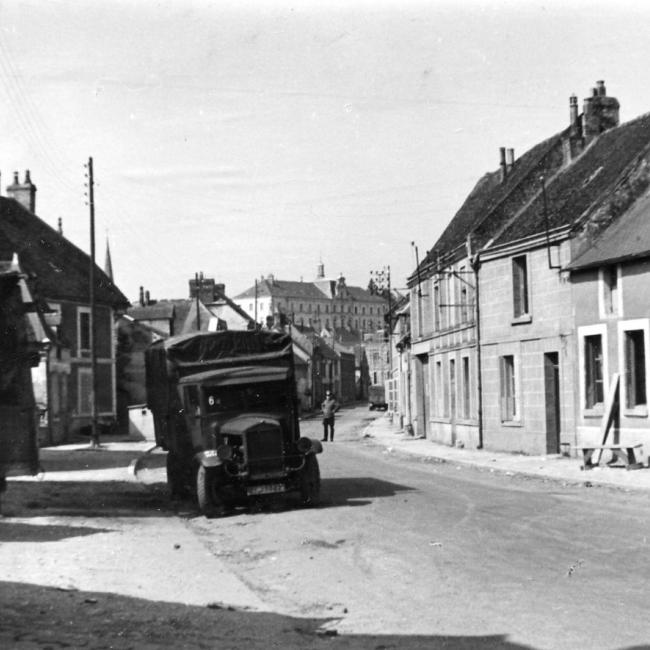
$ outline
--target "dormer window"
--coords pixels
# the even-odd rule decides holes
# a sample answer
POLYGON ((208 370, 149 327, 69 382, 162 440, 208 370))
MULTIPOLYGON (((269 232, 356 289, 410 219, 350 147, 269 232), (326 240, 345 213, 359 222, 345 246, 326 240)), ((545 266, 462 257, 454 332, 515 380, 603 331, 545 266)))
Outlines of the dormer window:
POLYGON ((615 265, 611 265, 600 269, 599 276, 600 274, 600 297, 601 317, 606 318, 620 315, 619 298, 620 300, 620 286, 619 267, 615 265))

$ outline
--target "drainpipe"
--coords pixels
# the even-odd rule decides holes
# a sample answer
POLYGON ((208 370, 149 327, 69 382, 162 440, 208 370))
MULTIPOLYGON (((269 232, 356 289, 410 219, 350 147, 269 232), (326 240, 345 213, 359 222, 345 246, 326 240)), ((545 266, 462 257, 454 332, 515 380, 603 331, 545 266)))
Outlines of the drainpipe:
MULTIPOLYGON (((475 319, 476 339, 477 361, 477 393, 478 401, 477 405, 478 427, 478 449, 483 449, 484 444, 483 435, 483 408, 482 385, 482 359, 481 354, 480 299, 479 286, 480 252, 477 252, 473 259, 470 257, 475 278, 475 319)), ((472 244, 468 237, 468 247, 472 244)))

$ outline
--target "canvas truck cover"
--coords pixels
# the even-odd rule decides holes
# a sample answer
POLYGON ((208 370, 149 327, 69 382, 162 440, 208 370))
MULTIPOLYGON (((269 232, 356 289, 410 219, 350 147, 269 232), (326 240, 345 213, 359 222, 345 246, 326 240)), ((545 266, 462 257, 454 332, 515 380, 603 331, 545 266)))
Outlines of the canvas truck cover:
POLYGON ((281 366, 289 369, 289 374, 293 374, 293 363, 292 340, 288 334, 264 330, 236 331, 227 331, 192 333, 155 342, 145 351, 147 402, 154 415, 154 420, 164 417, 175 400, 175 389, 181 377, 227 368, 247 366, 281 366))

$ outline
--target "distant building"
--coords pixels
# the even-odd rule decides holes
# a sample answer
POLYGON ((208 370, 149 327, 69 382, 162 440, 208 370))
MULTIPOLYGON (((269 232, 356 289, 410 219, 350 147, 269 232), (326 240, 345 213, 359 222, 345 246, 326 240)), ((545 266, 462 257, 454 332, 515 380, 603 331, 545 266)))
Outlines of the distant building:
POLYGON ((347 285, 343 276, 334 279, 325 277, 324 265, 320 262, 315 280, 309 281, 278 280, 272 275, 264 276, 251 287, 233 299, 248 315, 261 325, 276 322, 282 324, 289 322, 300 328, 309 328, 316 332, 339 330, 346 332, 356 342, 361 342, 364 334, 374 332, 383 326, 383 319, 387 309, 387 301, 382 297, 360 287, 347 285))
POLYGON ((189 282, 189 298, 155 300, 141 287, 138 303, 132 306, 118 322, 118 335, 117 354, 119 371, 117 384, 120 418, 120 424, 126 427, 129 409, 142 409, 146 404, 144 351, 150 343, 157 340, 198 331, 211 331, 249 329, 253 326, 253 320, 225 294, 225 286, 200 274, 189 282))

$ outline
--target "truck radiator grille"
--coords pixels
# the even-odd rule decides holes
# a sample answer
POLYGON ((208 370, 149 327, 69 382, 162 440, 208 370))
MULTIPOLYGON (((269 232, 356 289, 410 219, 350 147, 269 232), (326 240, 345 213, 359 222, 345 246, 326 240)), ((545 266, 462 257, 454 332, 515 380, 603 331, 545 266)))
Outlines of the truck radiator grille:
POLYGON ((274 427, 256 429, 248 432, 247 437, 248 464, 251 478, 260 477, 271 474, 275 474, 283 471, 283 443, 281 429, 274 427))

